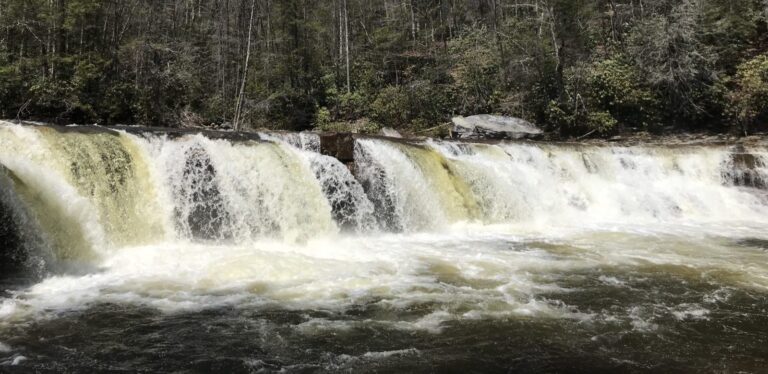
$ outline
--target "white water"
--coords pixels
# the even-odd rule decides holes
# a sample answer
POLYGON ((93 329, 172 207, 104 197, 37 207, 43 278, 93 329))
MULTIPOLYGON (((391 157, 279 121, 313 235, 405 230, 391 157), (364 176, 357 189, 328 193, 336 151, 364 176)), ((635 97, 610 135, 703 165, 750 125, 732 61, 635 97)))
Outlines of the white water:
MULTIPOLYGON (((732 153, 728 147, 624 147, 562 146, 519 144, 511 145, 475 145, 447 143, 429 143, 435 154, 427 157, 429 150, 415 157, 404 152, 401 145, 374 140, 358 141, 358 160, 364 164, 359 177, 373 186, 369 188, 373 200, 390 207, 394 227, 412 228, 441 227, 448 223, 466 220, 493 223, 511 222, 544 225, 593 223, 632 224, 738 222, 768 222, 768 201, 765 193, 746 188, 736 188, 731 185, 732 153), (477 204, 480 213, 452 212, 449 204, 456 201, 456 188, 446 185, 458 179, 453 185, 466 184, 471 192, 468 199, 477 204), (439 157, 445 166, 441 167, 413 161, 414 158, 439 157)), ((768 180, 768 171, 765 167, 768 154, 765 147, 757 147, 749 151, 760 160, 756 171, 763 180, 768 180)))
MULTIPOLYGON (((319 154, 311 147, 297 148, 285 141, 232 143, 196 135, 175 139, 118 135, 133 157, 130 169, 146 193, 129 195, 142 208, 151 208, 152 235, 143 242, 123 244, 110 236, 133 237, 141 232, 114 229, 114 217, 136 212, 116 209, 104 196, 73 183, 69 165, 78 159, 64 159, 36 128, 0 124, 0 162, 36 196, 37 211, 57 215, 54 222, 70 223, 83 233, 84 244, 68 237, 56 242, 58 257, 82 259, 99 270, 80 274, 56 274, 0 303, 0 324, 106 302, 131 303, 151 306, 167 312, 195 310, 222 305, 341 310, 357 305, 374 305, 385 310, 403 310, 428 304, 430 312, 412 320, 386 321, 402 328, 438 329, 444 320, 518 316, 588 319, 597 317, 551 300, 550 295, 571 291, 558 278, 564 274, 608 268, 633 269, 662 268, 689 276, 685 269, 699 269, 723 286, 768 290, 768 265, 760 248, 733 244, 739 238, 768 238, 768 204, 763 191, 730 185, 731 151, 728 147, 587 147, 519 144, 498 146, 433 143, 418 147, 373 140, 358 141, 356 152, 356 178, 336 160, 319 154), (345 228, 358 234, 339 233, 345 228)), ((679 318, 705 318, 706 303, 673 310, 679 318)), ((764 146, 749 150, 761 159, 757 172, 767 178, 764 146)), ((98 159, 99 149, 86 146, 87 159, 98 159)), ((90 135, 54 134, 87 142, 90 135)), ((331 321, 313 321, 303 328, 321 328, 331 321)), ((604 276, 603 282, 621 287, 622 280, 604 276)))
MULTIPOLYGON (((212 140, 198 135, 172 141, 164 138, 154 138, 144 145, 150 156, 156 174, 165 190, 165 200, 170 207, 165 210, 176 210, 179 223, 179 232, 177 236, 183 239, 192 237, 192 229, 189 225, 189 216, 199 209, 197 213, 208 215, 198 219, 209 225, 201 230, 204 237, 215 239, 233 238, 235 242, 244 242, 275 236, 290 241, 303 240, 309 236, 336 232, 336 224, 332 221, 330 205, 323 194, 321 186, 312 174, 309 157, 304 152, 281 143, 255 142, 235 144, 222 140, 212 140)), ((144 139, 134 138, 135 142, 144 143, 144 139)))
POLYGON ((263 139, 272 141, 283 142, 289 145, 302 150, 319 153, 321 148, 319 136, 317 134, 304 132, 299 133, 271 132, 258 132, 259 136, 263 139))

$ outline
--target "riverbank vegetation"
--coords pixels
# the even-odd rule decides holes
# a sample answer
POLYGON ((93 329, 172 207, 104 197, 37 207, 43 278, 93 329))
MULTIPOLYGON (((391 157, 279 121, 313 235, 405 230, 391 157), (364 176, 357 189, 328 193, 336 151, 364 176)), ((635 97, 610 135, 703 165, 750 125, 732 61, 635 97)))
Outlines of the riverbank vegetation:
POLYGON ((0 117, 51 121, 59 123, 141 124, 155 126, 207 126, 216 127, 374 131, 385 125, 405 132, 438 134, 452 116, 491 113, 523 117, 561 136, 604 135, 635 131, 665 132, 700 131, 747 133, 763 130, 768 119, 768 0, 158 0, 0 0, 0 117))

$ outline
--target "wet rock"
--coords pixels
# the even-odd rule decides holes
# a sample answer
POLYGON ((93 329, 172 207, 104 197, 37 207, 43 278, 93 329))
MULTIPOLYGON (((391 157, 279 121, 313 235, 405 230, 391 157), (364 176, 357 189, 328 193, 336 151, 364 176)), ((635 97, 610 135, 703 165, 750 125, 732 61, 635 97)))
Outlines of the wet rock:
POLYGON ((753 154, 745 152, 744 147, 737 146, 731 156, 731 169, 728 173, 728 180, 736 186, 748 187, 760 189, 768 189, 768 182, 759 170, 763 166, 760 158, 753 154))
POLYGON ((353 135, 348 133, 328 133, 320 135, 320 148, 321 154, 333 157, 344 163, 354 162, 354 149, 355 139, 353 135))
POLYGON ((198 239, 221 239, 230 238, 232 234, 228 229, 231 225, 231 218, 225 208, 225 203, 216 182, 216 171, 208 154, 200 147, 192 147, 185 152, 186 159, 183 174, 183 181, 177 194, 181 200, 178 205, 186 207, 185 211, 176 210, 177 219, 186 221, 186 229, 191 236, 198 239))
POLYGON ((466 117, 457 116, 452 119, 454 125, 453 132, 455 138, 462 139, 519 139, 539 137, 544 133, 533 124, 520 118, 483 114, 466 117))
POLYGON ((768 251, 768 240, 764 239, 756 238, 746 238, 735 241, 738 246, 758 248, 763 250, 768 251))
MULTIPOLYGON (((18 220, 8 200, 9 187, 0 180, 0 213, 0 279, 7 275, 21 271, 27 259, 27 253, 23 249, 23 234, 18 224, 18 220)), ((0 166, 0 174, 3 173, 2 166, 0 166)), ((1 174, 0 178, 5 178, 1 174)))

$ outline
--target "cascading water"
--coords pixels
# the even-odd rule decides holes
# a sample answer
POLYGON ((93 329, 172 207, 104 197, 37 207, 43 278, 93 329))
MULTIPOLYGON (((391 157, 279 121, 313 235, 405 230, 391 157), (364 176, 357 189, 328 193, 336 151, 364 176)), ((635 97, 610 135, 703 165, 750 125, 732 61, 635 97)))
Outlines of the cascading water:
POLYGON ((433 370, 568 369, 567 359, 578 358, 589 369, 613 371, 703 371, 718 357, 724 371, 756 371, 768 351, 756 336, 768 332, 764 310, 768 307, 768 147, 758 142, 735 146, 622 146, 524 143, 480 144, 359 138, 355 144, 353 166, 322 154, 317 134, 262 133, 259 140, 224 140, 198 134, 142 135, 90 127, 61 128, 0 124, 0 239, 16 248, 0 250, 7 262, 39 276, 0 292, 0 367, 21 362, 37 369, 168 371, 188 365, 192 356, 201 371, 384 370, 411 371, 430 366, 433 370), (740 337, 740 356, 733 361, 731 330, 740 337), (118 355, 132 361, 132 368, 107 364, 118 355), (562 360, 548 366, 532 359, 562 360))
POLYGON ((146 147, 155 163, 155 168, 162 181, 169 203, 173 208, 180 238, 193 237, 215 239, 230 238, 240 242, 275 236, 288 240, 300 240, 309 236, 334 232, 336 228, 331 216, 330 207, 318 183, 311 172, 309 163, 300 151, 282 143, 253 141, 234 144, 223 140, 212 140, 199 135, 176 140, 161 138, 149 139, 146 147))
POLYGON ((6 124, 2 126, 0 162, 7 170, 7 190, 14 190, 34 214, 36 223, 49 238, 61 258, 84 256, 122 247, 162 242, 170 235, 179 240, 199 239, 242 242, 274 237, 290 241, 303 240, 311 236, 337 232, 337 224, 361 230, 373 229, 372 208, 352 174, 336 160, 312 151, 318 147, 319 140, 306 134, 299 137, 308 150, 295 148, 283 140, 233 143, 223 140, 214 140, 198 135, 174 139, 149 135, 144 137, 104 130, 100 131, 69 130, 60 132, 47 127, 28 127, 6 124))
POLYGON ((299 155, 309 162, 310 167, 316 178, 320 182, 323 192, 332 208, 334 221, 342 228, 347 228, 360 232, 367 232, 375 229, 376 225, 373 213, 373 206, 365 194, 360 184, 354 177, 347 167, 334 158, 320 154, 320 138, 317 134, 305 133, 259 133, 262 138, 286 144, 300 150, 299 155))
POLYGON ((0 162, 5 168, 10 181, 4 187, 14 192, 17 200, 24 202, 14 204, 17 210, 24 210, 31 218, 29 224, 36 227, 46 239, 55 252, 57 258, 63 260, 73 260, 94 258, 97 248, 105 247, 104 225, 99 224, 99 209, 85 197, 71 181, 75 179, 74 173, 79 171, 77 162, 66 165, 66 159, 58 158, 43 133, 51 129, 40 130, 17 126, 3 125, 0 129, 0 147, 2 151, 0 162))
POLYGON ((374 216, 374 209, 373 205, 365 194, 361 185, 354 177, 347 167, 334 158, 310 152, 303 152, 309 160, 311 168, 322 187, 325 195, 332 208, 334 218, 340 227, 348 228, 361 233, 375 231, 377 226, 374 216))
POLYGON ((367 189, 370 197, 376 202, 377 213, 383 226, 402 231, 415 231, 443 226, 455 221, 472 219, 478 214, 476 204, 465 181, 456 175, 452 165, 438 152, 420 145, 414 146, 370 140, 361 140, 356 143, 355 154, 357 164, 358 176, 367 189))
POLYGON ((334 233, 340 227, 366 233, 380 228, 392 231, 419 231, 444 228, 455 222, 516 223, 652 223, 674 221, 764 221, 768 211, 763 194, 733 185, 754 185, 768 179, 765 148, 756 147, 736 153, 727 146, 643 147, 568 146, 520 144, 495 145, 434 142, 415 144, 377 140, 357 140, 355 176, 335 158, 319 155, 319 136, 311 134, 260 134, 266 141, 233 142, 196 135, 173 139, 105 131, 59 131, 46 127, 35 128, 5 124, 1 127, 3 151, 0 160, 7 170, 6 185, 11 185, 61 259, 87 257, 114 248, 162 242, 169 236, 184 240, 198 239, 241 242, 273 237, 293 241, 334 233))
POLYGON ((376 140, 363 140, 356 143, 359 176, 380 211, 381 219, 392 227, 404 230, 461 221, 536 223, 655 223, 671 221, 703 222, 720 220, 739 221, 766 221, 768 214, 765 194, 752 190, 733 188, 733 184, 758 184, 767 177, 765 165, 766 151, 758 148, 748 152, 751 164, 746 170, 735 167, 733 153, 728 147, 692 146, 673 148, 651 147, 562 146, 519 144, 495 145, 476 144, 430 143, 429 147, 399 144, 376 140))
POLYGON ((302 150, 318 153, 321 151, 320 146, 320 137, 316 134, 303 132, 299 133, 269 132, 260 132, 259 135, 262 139, 275 141, 279 142, 283 142, 289 145, 302 150))

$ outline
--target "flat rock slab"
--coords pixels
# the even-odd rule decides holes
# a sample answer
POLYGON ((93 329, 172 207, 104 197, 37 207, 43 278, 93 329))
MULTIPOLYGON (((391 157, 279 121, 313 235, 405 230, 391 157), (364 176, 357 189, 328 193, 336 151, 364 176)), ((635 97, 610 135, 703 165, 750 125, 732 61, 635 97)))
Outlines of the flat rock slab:
POLYGON ((454 125, 453 131, 456 139, 514 139, 535 138, 540 136, 544 133, 533 124, 520 118, 482 114, 466 117, 454 117, 452 121, 454 125))

